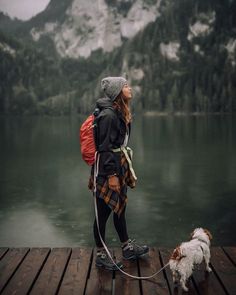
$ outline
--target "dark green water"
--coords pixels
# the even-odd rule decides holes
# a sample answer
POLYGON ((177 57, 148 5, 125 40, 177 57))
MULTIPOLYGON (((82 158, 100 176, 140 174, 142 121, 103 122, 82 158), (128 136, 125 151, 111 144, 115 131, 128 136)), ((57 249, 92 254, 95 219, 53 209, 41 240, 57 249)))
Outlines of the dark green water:
MULTIPOLYGON (((187 239, 194 228, 201 226, 207 228, 213 233, 213 245, 236 245, 236 223, 236 117, 228 116, 218 116, 144 117, 136 116, 133 123, 130 146, 134 148, 134 165, 138 179, 137 187, 129 192, 129 199, 127 209, 127 220, 129 235, 138 241, 157 246, 173 246, 187 239)), ((87 187, 89 168, 81 159, 77 133, 83 118, 12 117, 8 118, 0 117, 0 165, 0 183, 1 187, 0 202, 0 246, 51 246, 94 246, 92 227, 94 217, 93 198, 87 187)), ((119 245, 118 237, 113 227, 111 217, 107 226, 107 245, 119 245)))

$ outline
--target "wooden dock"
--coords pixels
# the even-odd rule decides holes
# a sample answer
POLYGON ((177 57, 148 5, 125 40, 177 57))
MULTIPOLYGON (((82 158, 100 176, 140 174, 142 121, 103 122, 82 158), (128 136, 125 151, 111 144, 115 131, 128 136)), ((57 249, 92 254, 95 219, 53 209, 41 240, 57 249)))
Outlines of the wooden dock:
MULTIPOLYGON (((211 248, 211 266, 214 272, 207 274, 200 265, 195 271, 188 284, 189 292, 183 292, 179 286, 175 287, 172 282, 169 267, 168 267, 155 277, 149 280, 137 280, 126 277, 118 271, 114 272, 98 269, 95 266, 95 257, 93 249, 81 248, 0 248, 0 294, 44 294, 48 295, 53 294, 90 294, 94 295, 99 294, 108 294, 137 295, 141 294, 152 295, 157 294, 161 295, 178 294, 209 294, 213 295, 222 294, 236 295, 236 247, 215 247, 211 248)), ((136 261, 123 261, 125 266, 125 271, 134 275, 145 276, 150 275, 155 272, 168 262, 169 256, 172 250, 168 249, 152 247, 148 256, 136 261)), ((120 249, 116 248, 112 250, 113 255, 118 258, 122 256, 120 249)))

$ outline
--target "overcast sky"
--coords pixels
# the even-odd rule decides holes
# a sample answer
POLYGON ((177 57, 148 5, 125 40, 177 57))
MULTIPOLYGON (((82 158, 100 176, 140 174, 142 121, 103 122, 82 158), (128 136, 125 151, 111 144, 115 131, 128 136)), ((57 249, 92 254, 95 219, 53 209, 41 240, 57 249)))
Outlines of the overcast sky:
POLYGON ((0 11, 2 11, 6 13, 11 17, 16 17, 20 19, 25 20, 29 19, 33 16, 45 9, 50 0, 0 0, 0 11))

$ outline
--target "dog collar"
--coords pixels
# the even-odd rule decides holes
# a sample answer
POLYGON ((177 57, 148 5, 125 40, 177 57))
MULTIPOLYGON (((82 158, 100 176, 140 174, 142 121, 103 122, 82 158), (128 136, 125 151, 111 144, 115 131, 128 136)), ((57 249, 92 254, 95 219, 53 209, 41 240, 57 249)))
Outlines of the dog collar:
POLYGON ((192 238, 195 239, 199 240, 199 241, 204 243, 208 245, 208 243, 206 241, 196 237, 197 238, 192 238))

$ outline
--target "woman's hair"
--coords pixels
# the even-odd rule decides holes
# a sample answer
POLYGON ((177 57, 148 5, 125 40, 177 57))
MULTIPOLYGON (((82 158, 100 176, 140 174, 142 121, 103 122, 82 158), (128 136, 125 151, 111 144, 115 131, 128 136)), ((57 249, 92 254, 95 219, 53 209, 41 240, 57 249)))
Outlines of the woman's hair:
POLYGON ((128 102, 125 98, 122 92, 122 90, 119 95, 117 97, 113 103, 114 108, 119 110, 122 114, 125 120, 125 121, 127 125, 130 121, 131 122, 132 117, 128 102))

